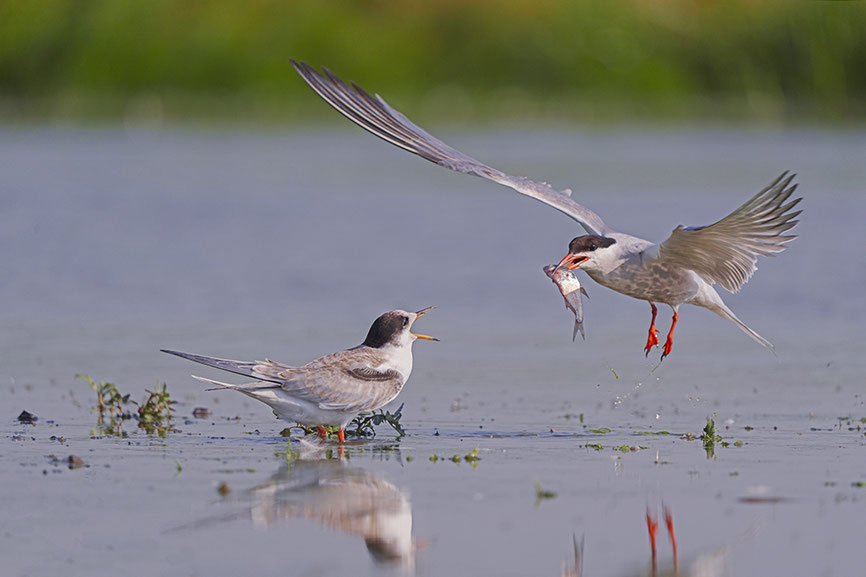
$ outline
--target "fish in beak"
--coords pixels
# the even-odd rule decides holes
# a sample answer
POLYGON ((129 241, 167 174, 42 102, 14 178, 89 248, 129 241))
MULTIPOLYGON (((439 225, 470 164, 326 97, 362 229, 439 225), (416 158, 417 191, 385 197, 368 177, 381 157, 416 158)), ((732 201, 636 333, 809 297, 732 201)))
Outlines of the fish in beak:
POLYGON ((564 267, 569 270, 573 270, 578 267, 585 261, 590 259, 585 256, 580 255, 576 255, 569 253, 563 258, 552 272, 551 275, 556 273, 560 268, 564 267))

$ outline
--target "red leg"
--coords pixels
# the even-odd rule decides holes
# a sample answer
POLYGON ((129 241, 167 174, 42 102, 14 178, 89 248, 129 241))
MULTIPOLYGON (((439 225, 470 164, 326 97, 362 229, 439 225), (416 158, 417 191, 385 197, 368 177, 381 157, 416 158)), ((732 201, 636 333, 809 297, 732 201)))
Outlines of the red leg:
POLYGON ((649 509, 647 511, 646 518, 647 524, 651 547, 653 567, 655 567, 657 554, 656 545, 656 537, 658 525, 657 520, 653 519, 652 515, 649 509))
POLYGON ((659 344, 658 331, 654 324, 658 311, 656 305, 651 302, 652 316, 651 322, 648 334, 648 339, 645 348, 646 357, 648 355, 651 349, 659 344))
POLYGON ((674 312, 672 323, 671 327, 667 336, 663 352, 662 359, 669 355, 672 349, 672 336, 673 332, 678 320, 678 313, 674 312))
POLYGON ((665 506, 665 522, 672 545, 673 560, 674 566, 674 571, 678 572, 678 552, 676 540, 674 534, 673 520, 671 511, 665 506))
POLYGON ((323 440, 327 438, 327 431, 324 426, 319 425, 317 428, 318 433, 318 437, 323 440))
POLYGON ((345 441, 345 432, 344 428, 341 428, 338 432, 338 438, 340 443, 344 443, 345 441))

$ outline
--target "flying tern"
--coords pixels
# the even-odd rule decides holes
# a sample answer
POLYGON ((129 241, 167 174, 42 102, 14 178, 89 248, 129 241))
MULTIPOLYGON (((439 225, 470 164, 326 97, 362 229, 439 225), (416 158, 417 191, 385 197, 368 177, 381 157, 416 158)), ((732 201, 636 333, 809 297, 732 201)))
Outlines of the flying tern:
POLYGON ((415 124, 377 95, 373 97, 356 84, 347 84, 325 68, 321 74, 308 64, 291 60, 293 67, 315 92, 339 112, 369 132, 394 145, 451 170, 492 180, 559 210, 579 223, 587 233, 571 240, 567 254, 557 265, 572 270, 579 267, 598 283, 620 293, 649 303, 653 314, 644 351, 648 354, 659 342, 656 326, 657 303, 665 303, 673 309, 672 323, 663 348, 662 359, 670 353, 680 305, 689 304, 706 308, 734 323, 754 340, 774 352, 773 345, 746 325, 725 305, 713 285, 718 284, 732 293, 739 291, 756 270, 757 255, 769 256, 781 252, 796 235, 784 234, 799 222, 794 219, 802 212, 793 210, 802 198, 789 199, 798 186, 792 183, 795 175, 785 173, 726 217, 711 225, 692 227, 677 226, 667 240, 659 244, 613 230, 596 213, 573 200, 571 189, 557 190, 545 183, 510 175, 480 162, 437 139, 415 124))
POLYGON ((378 409, 396 398, 410 375, 413 367, 412 345, 416 339, 439 340, 430 336, 412 333, 410 329, 416 320, 435 307, 429 307, 413 313, 400 310, 387 312, 376 319, 362 344, 353 348, 323 356, 297 368, 270 360, 249 362, 223 359, 163 349, 167 353, 212 367, 254 378, 254 382, 236 385, 196 376, 194 378, 227 389, 233 389, 269 405, 280 418, 307 426, 317 426, 320 438, 326 436, 324 425, 339 426, 338 438, 343 443, 345 426, 360 412, 378 409))

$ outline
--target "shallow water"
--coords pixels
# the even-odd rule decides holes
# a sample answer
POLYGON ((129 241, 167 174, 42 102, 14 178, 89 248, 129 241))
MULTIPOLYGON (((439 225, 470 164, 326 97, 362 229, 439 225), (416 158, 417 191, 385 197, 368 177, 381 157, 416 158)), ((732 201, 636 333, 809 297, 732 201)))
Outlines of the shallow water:
MULTIPOLYGON (((568 187, 616 228, 659 241, 677 224, 710 224, 731 210, 787 168, 798 171, 804 210, 798 238, 779 258, 765 259, 741 294, 722 296, 744 321, 776 345, 777 359, 728 323, 701 309, 683 307, 673 354, 658 367, 658 354, 642 355, 650 308, 587 281, 586 341, 570 342, 573 318, 541 268, 563 257, 570 239, 581 232, 567 217, 491 183, 449 173, 354 131, 293 134, 32 128, 0 131, 0 256, 7 272, 0 282, 3 420, 0 471, 4 575, 146 573, 180 575, 290 574, 559 575, 575 567, 575 541, 582 541, 582 576, 640 575, 652 572, 645 511, 673 513, 681 573, 708 575, 850 575, 864 565, 862 538, 866 509, 864 293, 866 262, 860 230, 866 217, 866 134, 811 131, 757 132, 716 130, 450 134, 446 140, 502 169, 568 187), (417 309, 439 305, 417 328, 443 342, 415 344, 415 371, 399 398, 408 435, 400 440, 384 428, 375 440, 348 443, 343 456, 286 442, 269 408, 232 393, 206 393, 188 374, 220 375, 157 352, 163 347, 233 358, 263 358, 297 364, 361 341, 372 319, 389 308, 417 309), (178 402, 175 433, 153 439, 126 422, 129 438, 94 437, 93 393, 75 373, 113 382, 138 400, 160 381, 178 402), (726 443, 709 458, 697 436, 711 415, 726 443), (83 457, 86 467, 73 470, 48 458, 83 457), (13 420, 23 408, 40 416, 35 427, 13 420), (479 449, 478 466, 449 460, 479 449), (206 420, 190 416, 195 406, 212 409, 206 420), (537 500, 536 485, 556 496, 537 500), (646 447, 636 452, 615 451, 621 445, 646 447)), ((662 519, 657 564, 659 572, 672 568, 672 552, 662 519)), ((663 335, 670 311, 660 310, 663 335)))

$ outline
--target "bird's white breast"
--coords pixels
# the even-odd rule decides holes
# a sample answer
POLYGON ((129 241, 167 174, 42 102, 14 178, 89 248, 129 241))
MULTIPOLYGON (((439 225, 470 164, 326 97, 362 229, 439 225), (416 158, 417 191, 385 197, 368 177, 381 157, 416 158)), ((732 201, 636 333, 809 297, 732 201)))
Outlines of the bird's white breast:
POLYGON ((383 356, 383 360, 381 364, 375 368, 380 371, 393 370, 398 372, 402 375, 404 384, 409 377, 412 371, 413 365, 413 360, 411 344, 399 346, 387 345, 382 349, 383 356))

